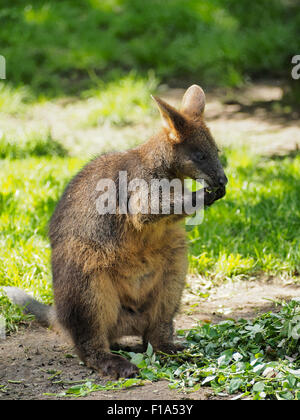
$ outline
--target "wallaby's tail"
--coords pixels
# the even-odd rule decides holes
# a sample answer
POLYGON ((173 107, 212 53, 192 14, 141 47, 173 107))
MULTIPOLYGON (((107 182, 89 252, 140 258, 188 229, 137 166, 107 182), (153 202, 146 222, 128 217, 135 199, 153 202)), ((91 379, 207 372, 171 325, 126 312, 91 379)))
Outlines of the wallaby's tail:
POLYGON ((54 308, 46 305, 37 301, 27 294, 22 290, 15 287, 1 287, 4 293, 13 303, 23 307, 24 313, 34 315, 40 324, 46 327, 53 326, 56 318, 54 308))

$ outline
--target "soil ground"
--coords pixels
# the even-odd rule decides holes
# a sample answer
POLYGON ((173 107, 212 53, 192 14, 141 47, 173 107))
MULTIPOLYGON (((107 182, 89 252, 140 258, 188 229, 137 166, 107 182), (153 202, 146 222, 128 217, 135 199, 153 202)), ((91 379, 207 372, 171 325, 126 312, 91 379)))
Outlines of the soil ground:
MULTIPOLYGON (((75 355, 71 345, 61 336, 52 331, 43 329, 34 322, 21 327, 17 333, 0 342, 0 400, 9 399, 59 399, 45 393, 58 393, 75 382, 90 379, 98 383, 105 383, 104 379, 81 364, 75 355)), ((241 145, 247 142, 257 153, 276 154, 289 154, 300 149, 300 129, 296 122, 297 113, 276 111, 276 103, 281 99, 282 88, 273 83, 250 86, 239 92, 234 92, 234 99, 223 92, 208 94, 207 119, 215 137, 222 145, 241 145)), ((270 310, 276 310, 276 301, 289 299, 293 297, 300 297, 300 287, 292 281, 276 279, 257 279, 223 284, 218 287, 213 287, 202 278, 190 277, 186 280, 188 284, 184 294, 181 312, 176 319, 176 329, 188 329, 201 320, 217 322, 227 318, 251 318, 270 310)), ((65 138, 66 143, 71 135, 80 143, 82 136, 97 138, 97 143, 89 142, 94 153, 93 146, 98 148, 100 134, 104 142, 112 138, 128 138, 133 135, 137 137, 142 133, 142 139, 153 132, 153 124, 118 129, 111 127, 98 128, 82 131, 73 126, 70 122, 76 110, 76 104, 57 104, 51 107, 41 108, 35 113, 35 118, 50 126, 58 138, 65 138)), ((167 382, 162 381, 122 391, 106 391, 89 394, 85 399, 108 400, 170 400, 187 399, 202 400, 223 398, 214 396, 209 388, 203 388, 196 392, 188 394, 169 389, 167 382)), ((182 95, 181 90, 165 91, 164 98, 177 106, 182 95)), ((128 344, 134 341, 127 339, 128 344)))

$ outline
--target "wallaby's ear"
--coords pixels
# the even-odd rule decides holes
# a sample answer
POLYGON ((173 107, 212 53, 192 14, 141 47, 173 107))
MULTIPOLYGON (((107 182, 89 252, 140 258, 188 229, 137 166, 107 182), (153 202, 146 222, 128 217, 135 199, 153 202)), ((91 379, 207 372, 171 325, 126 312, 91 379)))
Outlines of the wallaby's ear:
POLYGON ((170 140, 171 140, 175 143, 181 142, 181 134, 187 126, 187 122, 184 116, 174 108, 161 99, 157 97, 151 95, 152 98, 156 103, 159 109, 161 115, 164 128, 168 131, 170 140))
POLYGON ((188 88, 183 97, 182 103, 180 111, 187 115, 196 121, 200 116, 201 117, 204 111, 205 107, 205 94, 203 90, 200 86, 194 84, 188 88))

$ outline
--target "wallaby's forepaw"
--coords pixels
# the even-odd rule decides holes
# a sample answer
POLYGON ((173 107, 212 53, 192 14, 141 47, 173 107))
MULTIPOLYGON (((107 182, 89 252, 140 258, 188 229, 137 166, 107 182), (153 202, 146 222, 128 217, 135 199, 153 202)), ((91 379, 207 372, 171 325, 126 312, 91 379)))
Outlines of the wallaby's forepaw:
POLYGON ((215 193, 215 201, 216 201, 222 198, 226 195, 226 187, 224 186, 220 187, 219 187, 215 193))
POLYGON ((207 208, 207 206, 211 206, 214 202, 224 197, 226 193, 226 188, 224 187, 220 187, 214 191, 212 191, 209 189, 205 188, 204 191, 204 204, 207 208))
POLYGON ((131 378, 137 376, 140 370, 134 365, 124 358, 117 355, 109 354, 104 356, 100 362, 99 370, 106 376, 118 378, 131 378))

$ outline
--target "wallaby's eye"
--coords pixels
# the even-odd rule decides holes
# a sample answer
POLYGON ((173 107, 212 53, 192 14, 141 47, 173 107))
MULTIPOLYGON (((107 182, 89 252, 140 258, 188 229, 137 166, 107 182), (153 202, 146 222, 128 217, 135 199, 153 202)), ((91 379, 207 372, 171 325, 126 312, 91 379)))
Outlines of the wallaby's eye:
POLYGON ((193 154, 193 159, 196 161, 204 161, 206 158, 205 154, 199 151, 195 152, 193 154))

